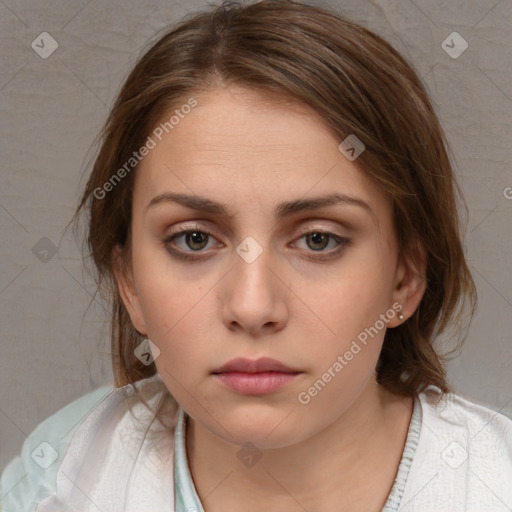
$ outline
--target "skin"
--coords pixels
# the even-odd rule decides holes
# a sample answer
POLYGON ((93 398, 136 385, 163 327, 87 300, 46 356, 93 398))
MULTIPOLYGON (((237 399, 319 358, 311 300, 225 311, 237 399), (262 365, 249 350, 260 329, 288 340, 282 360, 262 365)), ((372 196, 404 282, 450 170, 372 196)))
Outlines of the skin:
POLYGON ((170 392, 188 414, 187 455, 196 490, 207 512, 264 510, 267 506, 282 512, 303 510, 380 511, 391 489, 404 446, 412 410, 412 399, 395 396, 376 383, 375 369, 386 329, 395 327, 413 314, 424 294, 424 258, 415 264, 399 256, 390 200, 374 181, 337 149, 341 141, 310 108, 274 100, 258 93, 230 86, 194 96, 199 105, 165 136, 141 163, 137 171, 133 199, 131 268, 123 272, 120 264, 114 269, 120 292, 136 329, 151 339, 161 352, 155 365, 170 392), (243 396, 223 386, 211 372, 237 356, 256 360, 266 355, 303 372, 279 391, 260 396, 243 396), (309 389, 350 347, 353 340, 396 303, 402 304, 404 320, 394 316, 306 406, 298 402, 298 394, 309 389), (273 209, 281 202, 327 195, 334 192, 359 198, 369 205, 373 213, 353 204, 340 204, 299 212, 277 221, 273 209), (233 219, 195 210, 170 201, 147 206, 153 198, 168 192, 200 195, 224 204, 233 212, 233 219), (251 264, 234 250, 250 235, 263 251, 251 264), (251 468, 242 464, 236 454, 249 441, 260 458, 251 468), (336 239, 312 240, 303 233, 320 231, 350 240, 339 253, 336 239), (188 241, 185 236, 165 242, 179 227, 211 234, 188 241), (170 254, 165 244, 183 252, 201 255, 197 261, 185 261, 170 254))

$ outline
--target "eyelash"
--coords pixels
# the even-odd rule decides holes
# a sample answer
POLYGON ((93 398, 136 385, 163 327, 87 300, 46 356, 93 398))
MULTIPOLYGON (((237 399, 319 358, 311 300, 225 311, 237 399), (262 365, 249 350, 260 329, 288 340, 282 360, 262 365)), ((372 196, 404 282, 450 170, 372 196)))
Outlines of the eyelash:
MULTIPOLYGON (((171 248, 170 245, 174 240, 188 233, 200 233, 214 239, 216 238, 210 233, 201 229, 193 229, 188 228, 184 229, 180 229, 165 239, 163 242, 166 249, 172 256, 187 261, 196 261, 204 258, 202 250, 189 252, 185 252, 171 248)), ((302 239, 312 234, 319 234, 326 235, 331 239, 335 240, 339 245, 333 250, 329 251, 318 250, 320 251, 310 251, 312 252, 323 253, 327 252, 328 256, 323 256, 315 257, 315 259, 325 259, 334 257, 343 252, 346 247, 352 243, 352 240, 344 237, 341 237, 330 232, 317 229, 315 229, 302 233, 298 240, 302 239)))

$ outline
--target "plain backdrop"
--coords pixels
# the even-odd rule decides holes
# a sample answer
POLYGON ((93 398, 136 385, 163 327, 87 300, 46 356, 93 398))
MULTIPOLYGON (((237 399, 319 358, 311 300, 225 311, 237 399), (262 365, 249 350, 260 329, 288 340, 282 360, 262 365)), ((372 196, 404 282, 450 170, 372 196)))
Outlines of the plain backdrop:
MULTIPOLYGON (((198 0, 49 0, 41 3, 28 0, 1 0, 0 7, 1 68, 0 73, 1 156, 0 195, 0 316, 1 334, 0 375, 0 471, 19 451, 25 438, 39 422, 73 400, 103 384, 113 384, 107 322, 100 303, 92 300, 94 284, 83 268, 81 253, 68 226, 84 182, 81 173, 90 171, 91 144, 105 120, 120 85, 148 42, 159 30, 208 3, 198 0), (50 50, 53 43, 59 47, 45 59, 39 54, 50 50)), ((449 364, 449 379, 458 393, 512 416, 512 187, 512 79, 512 1, 420 0, 335 1, 322 2, 385 37, 412 63, 427 87, 448 137, 454 162, 469 209, 465 247, 479 293, 479 307, 461 355, 449 364), (452 56, 467 44, 467 48, 457 59, 452 56), (451 47, 452 57, 444 48, 451 47)))

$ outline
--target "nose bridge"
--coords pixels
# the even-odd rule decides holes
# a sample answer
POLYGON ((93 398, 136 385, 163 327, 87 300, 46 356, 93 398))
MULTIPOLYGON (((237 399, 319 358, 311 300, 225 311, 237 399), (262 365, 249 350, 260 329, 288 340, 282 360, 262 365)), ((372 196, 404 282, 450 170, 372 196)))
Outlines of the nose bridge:
POLYGON ((234 259, 234 267, 233 284, 240 287, 242 292, 241 296, 248 296, 254 299, 268 299, 274 295, 274 276, 270 269, 272 258, 271 250, 268 243, 264 246, 257 241, 254 237, 248 236, 236 247, 234 259))
POLYGON ((287 310, 278 281, 273 273, 274 259, 268 244, 262 245, 252 237, 247 237, 236 248, 233 260, 233 266, 225 285, 222 299, 223 317, 226 324, 230 329, 235 323, 240 328, 251 332, 255 332, 270 325, 276 328, 283 325, 287 310))

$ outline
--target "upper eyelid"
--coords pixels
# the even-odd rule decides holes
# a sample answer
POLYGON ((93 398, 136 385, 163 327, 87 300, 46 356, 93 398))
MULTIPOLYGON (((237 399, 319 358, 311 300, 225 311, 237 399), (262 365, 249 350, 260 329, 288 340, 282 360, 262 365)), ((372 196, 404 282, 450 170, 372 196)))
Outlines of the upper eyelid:
MULTIPOLYGON (((200 226, 187 226, 181 227, 170 233, 167 238, 174 236, 180 235, 195 231, 203 233, 213 237, 215 237, 214 230, 200 226)), ((334 232, 330 229, 325 227, 311 227, 307 227, 299 228, 299 234, 303 235, 312 233, 319 232, 339 237, 345 237, 344 235, 338 234, 334 232)))
MULTIPOLYGON (((327 232, 339 236, 350 236, 351 233, 357 230, 354 225, 345 223, 340 220, 328 219, 305 219, 295 223, 294 224, 292 230, 294 231, 298 230, 303 233, 307 233, 316 230, 327 232), (302 224, 309 223, 319 223, 322 222, 327 222, 336 224, 346 232, 346 235, 338 234, 335 233, 335 228, 324 226, 320 227, 309 225, 305 226, 302 224), (300 223, 299 227, 295 226, 300 223)), ((177 223, 180 226, 171 234, 173 234, 185 231, 191 231, 195 230, 207 233, 213 235, 214 232, 219 230, 209 227, 210 221, 206 219, 202 220, 177 223)), ((229 227, 227 229, 229 234, 233 235, 235 234, 234 230, 229 227)))

